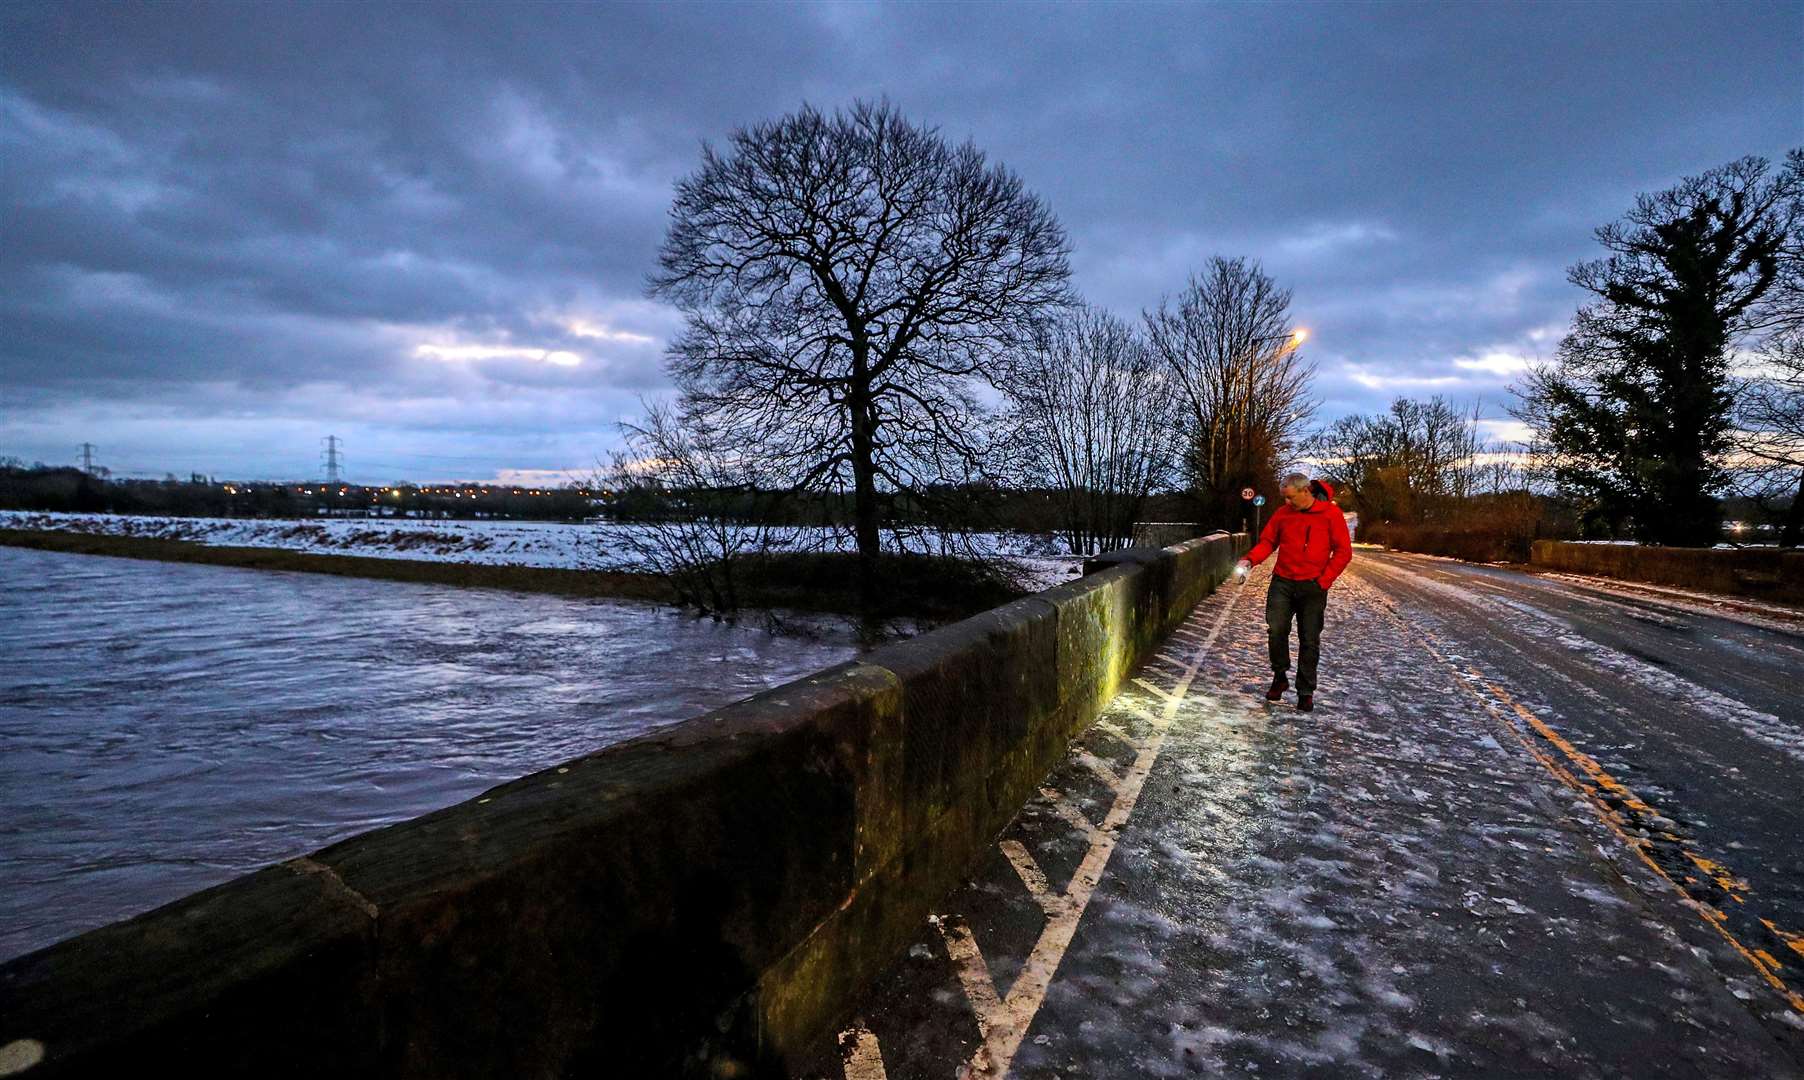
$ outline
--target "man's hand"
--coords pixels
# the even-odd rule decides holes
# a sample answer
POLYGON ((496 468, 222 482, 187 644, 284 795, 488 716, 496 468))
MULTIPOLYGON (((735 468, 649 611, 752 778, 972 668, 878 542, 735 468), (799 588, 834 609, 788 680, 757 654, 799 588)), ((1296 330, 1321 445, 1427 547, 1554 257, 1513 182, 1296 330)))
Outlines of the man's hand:
POLYGON ((1236 564, 1234 568, 1234 573, 1237 578, 1245 578, 1248 574, 1252 565, 1249 560, 1242 558, 1236 564))

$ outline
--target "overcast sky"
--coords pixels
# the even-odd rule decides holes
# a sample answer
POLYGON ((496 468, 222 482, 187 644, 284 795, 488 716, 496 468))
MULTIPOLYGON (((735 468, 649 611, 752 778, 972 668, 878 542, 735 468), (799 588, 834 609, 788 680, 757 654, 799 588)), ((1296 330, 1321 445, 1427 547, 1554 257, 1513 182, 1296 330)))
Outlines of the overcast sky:
POLYGON ((1073 238, 1075 283, 1088 298, 1129 315, 1156 304, 1212 253, 1253 256, 1293 291, 1325 416, 1380 408, 1394 395, 1443 393, 1502 417, 1509 382, 1526 359, 1551 354, 1579 299, 1564 268, 1597 253, 1590 229, 1623 213, 1635 195, 1750 153, 1775 159, 1804 140, 1804 4, 797 5, 32 4, 0 4, 0 457, 73 464, 86 440, 116 472, 282 478, 318 477, 321 437, 341 436, 352 480, 535 478, 591 469, 639 398, 662 388, 661 349, 678 318, 643 295, 676 178, 697 167, 700 144, 807 102, 825 109, 877 95, 1008 165, 1051 204, 1073 238))

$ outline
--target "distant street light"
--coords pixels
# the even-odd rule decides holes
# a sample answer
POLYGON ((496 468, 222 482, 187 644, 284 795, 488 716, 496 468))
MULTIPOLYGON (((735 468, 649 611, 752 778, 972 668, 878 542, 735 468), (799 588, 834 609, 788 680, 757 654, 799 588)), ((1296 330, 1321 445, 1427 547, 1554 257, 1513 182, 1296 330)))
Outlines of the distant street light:
POLYGON ((1280 355, 1298 348, 1309 336, 1309 331, 1305 328, 1298 328, 1290 332, 1257 336, 1252 339, 1252 346, 1259 347, 1270 343, 1278 346, 1274 355, 1280 355))
MULTIPOLYGON (((1269 345, 1276 345, 1268 360, 1256 361, 1260 363, 1272 362, 1297 349, 1309 336, 1309 329, 1300 327, 1286 333, 1255 336, 1251 341, 1255 349, 1269 345)), ((1253 503, 1254 535, 1258 534, 1262 507, 1265 501, 1263 495, 1255 496, 1251 488, 1242 490, 1242 499, 1253 503)), ((1240 415, 1234 418, 1236 422, 1242 422, 1247 414, 1237 401, 1234 406, 1240 415)), ((1291 419, 1297 418, 1293 411, 1291 419)), ((1249 356, 1249 361, 1253 361, 1253 357, 1249 356)))

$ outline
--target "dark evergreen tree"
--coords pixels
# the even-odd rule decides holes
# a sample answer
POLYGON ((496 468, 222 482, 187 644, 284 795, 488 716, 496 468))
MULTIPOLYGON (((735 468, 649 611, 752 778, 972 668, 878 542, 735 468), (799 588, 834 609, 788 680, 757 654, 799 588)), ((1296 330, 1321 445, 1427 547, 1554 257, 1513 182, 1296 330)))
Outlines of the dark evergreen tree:
POLYGON ((1640 196, 1627 216, 1596 231, 1609 256, 1573 266, 1568 278, 1597 298, 1579 311, 1553 365, 1532 371, 1517 414, 1535 428, 1534 458, 1543 474, 1584 506, 1583 521, 1592 532, 1627 530, 1641 542, 1688 546, 1711 546, 1721 534, 1718 497, 1729 478, 1728 457, 1733 432, 1730 360, 1735 345, 1766 327, 1767 309, 1760 303, 1783 272, 1785 244, 1798 226, 1797 197, 1804 173, 1795 153, 1775 175, 1766 159, 1749 157, 1689 179, 1664 192, 1640 196))

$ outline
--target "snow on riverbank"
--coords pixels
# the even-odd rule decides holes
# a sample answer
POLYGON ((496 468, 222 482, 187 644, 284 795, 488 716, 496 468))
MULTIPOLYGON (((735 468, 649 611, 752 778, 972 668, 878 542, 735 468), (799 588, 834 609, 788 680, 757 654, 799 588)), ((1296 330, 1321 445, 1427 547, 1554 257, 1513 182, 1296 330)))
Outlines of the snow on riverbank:
MULTIPOLYGON (((266 547, 314 553, 509 566, 628 571, 643 569, 624 537, 640 528, 631 525, 482 520, 432 520, 396 518, 234 519, 0 511, 0 528, 41 530, 186 541, 216 546, 266 547)), ((982 534, 976 538, 983 551, 1008 558, 1019 565, 1034 588, 1047 588, 1069 579, 1082 562, 1051 538, 1025 534, 982 534)), ((784 540, 799 546, 846 550, 849 538, 828 529, 795 529, 784 540)))

